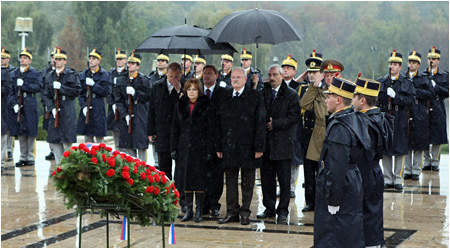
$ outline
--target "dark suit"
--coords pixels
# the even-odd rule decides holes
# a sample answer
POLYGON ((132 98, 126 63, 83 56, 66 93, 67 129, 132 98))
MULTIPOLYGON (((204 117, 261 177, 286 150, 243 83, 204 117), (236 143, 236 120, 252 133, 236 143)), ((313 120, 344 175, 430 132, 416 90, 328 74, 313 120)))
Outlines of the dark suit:
POLYGON ((223 97, 223 101, 217 112, 217 123, 216 152, 223 152, 223 162, 226 173, 227 201, 227 215, 232 216, 236 216, 240 213, 243 217, 247 217, 251 214, 250 207, 255 179, 255 169, 260 167, 262 162, 261 158, 255 160, 255 152, 263 152, 265 148, 266 125, 265 122, 265 111, 263 99, 261 92, 245 87, 242 93, 239 97, 232 97, 233 93, 233 89, 227 90, 223 97), (238 203, 238 180, 239 168, 241 170, 242 208, 238 203))

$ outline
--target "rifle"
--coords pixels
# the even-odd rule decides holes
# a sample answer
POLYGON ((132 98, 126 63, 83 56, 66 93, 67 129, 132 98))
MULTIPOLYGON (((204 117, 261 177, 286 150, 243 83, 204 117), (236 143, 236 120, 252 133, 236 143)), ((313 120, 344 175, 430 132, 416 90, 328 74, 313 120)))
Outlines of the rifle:
MULTIPOLYGON (((89 85, 86 85, 87 89, 87 99, 88 97, 87 104, 87 109, 85 121, 85 124, 89 124, 90 109, 91 105, 91 90, 89 85)), ((92 72, 89 66, 89 48, 87 48, 87 63, 89 74, 91 77, 92 79, 92 72)))
MULTIPOLYGON (((55 93, 56 103, 56 109, 55 122, 54 126, 55 128, 59 128, 59 93, 58 95, 59 90, 58 89, 54 89, 55 93)), ((56 78, 59 82, 59 76, 57 75, 56 68, 56 59, 54 60, 54 64, 55 70, 54 70, 56 77, 56 78)), ((56 56, 56 53, 55 54, 56 56)))
MULTIPOLYGON (((432 68, 433 63, 431 59, 430 61, 429 72, 428 76, 430 80, 430 83, 433 77, 432 68)), ((430 117, 430 115, 429 115, 431 108, 431 100, 432 99, 428 100, 428 104, 427 115, 428 121, 430 117)))
POLYGON ((18 90, 19 104, 19 108, 17 116, 17 122, 20 123, 21 121, 21 112, 23 101, 23 95, 21 90, 21 86, 18 86, 18 90))
MULTIPOLYGON (((48 48, 48 64, 50 68, 51 65, 51 61, 50 48, 48 48)), ((45 114, 44 119, 48 120, 49 118, 50 120, 50 112, 47 110, 45 110, 45 114)), ((45 74, 44 76, 44 81, 45 79, 45 74)), ((43 82, 44 84, 45 86, 45 82, 43 82)), ((46 107, 45 105, 44 107, 46 107)))
MULTIPOLYGON (((132 97, 129 93, 128 95, 129 111, 129 117, 130 117, 128 129, 128 133, 131 134, 132 132, 132 114, 133 116, 132 107, 132 97)), ((131 86, 132 78, 131 76, 129 80, 129 85, 127 86, 131 86)))
MULTIPOLYGON (((389 95, 388 102, 388 109, 391 116, 392 114, 392 99, 389 95)), ((392 86, 391 68, 390 66, 389 68, 389 80, 390 84, 389 84, 388 88, 392 86)))

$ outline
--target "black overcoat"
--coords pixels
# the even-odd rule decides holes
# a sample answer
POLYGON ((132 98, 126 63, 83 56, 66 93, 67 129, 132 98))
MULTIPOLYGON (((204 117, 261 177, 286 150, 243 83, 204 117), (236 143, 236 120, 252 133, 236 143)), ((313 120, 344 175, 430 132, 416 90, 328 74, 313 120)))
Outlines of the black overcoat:
POLYGON ((217 113, 216 135, 215 144, 216 152, 223 152, 223 163, 225 168, 232 167, 239 167, 249 169, 255 169, 260 167, 262 163, 262 158, 255 159, 255 152, 265 152, 266 128, 266 119, 264 101, 261 91, 259 91, 245 87, 242 93, 239 97, 232 97, 233 89, 227 89, 217 113))
POLYGON ((264 86, 263 93, 266 111, 266 122, 269 122, 272 117, 272 126, 273 130, 267 132, 266 149, 266 153, 270 153, 270 160, 289 160, 293 158, 293 153, 295 138, 295 126, 299 123, 301 114, 299 103, 298 94, 284 82, 283 79, 276 97, 273 101, 272 92, 272 88, 269 83, 265 83, 264 86))
POLYGON ((14 85, 13 90, 10 96, 10 105, 8 108, 8 127, 11 136, 17 136, 21 135, 24 136, 37 137, 39 115, 38 117, 38 111, 37 100, 35 96, 36 94, 41 92, 43 86, 41 73, 37 70, 31 67, 29 67, 27 71, 23 73, 20 72, 20 67, 11 72, 11 77, 14 85), (17 113, 14 112, 13 107, 14 105, 19 104, 17 81, 18 78, 22 78, 24 82, 21 88, 21 92, 23 93, 22 104, 23 104, 21 112, 21 122, 17 123, 17 113))
POLYGON ((380 110, 394 116, 395 120, 394 125, 394 143, 392 149, 386 152, 386 156, 391 156, 408 155, 408 121, 409 119, 408 108, 414 104, 416 94, 413 83, 407 80, 401 73, 396 80, 391 80, 388 75, 377 80, 377 81, 381 83, 381 87, 378 98, 377 105, 382 109, 380 110), (389 97, 387 94, 388 87, 392 87, 396 94, 395 98, 391 98, 391 108, 389 108, 389 97))
MULTIPOLYGON (((54 70, 51 66, 48 67, 42 70, 41 74, 42 78, 43 86, 41 94, 41 96, 43 96, 46 87, 45 84, 45 77, 54 70)), ((46 107, 44 99, 41 97, 41 104, 43 105, 44 111, 44 117, 42 129, 47 131, 48 129, 48 127, 49 119, 46 119, 45 117, 47 108, 46 107)))
POLYGON ((75 122, 76 118, 75 100, 79 95, 81 88, 80 80, 76 71, 68 67, 66 67, 64 71, 61 72, 59 76, 57 76, 55 70, 45 76, 45 88, 42 97, 50 113, 50 117, 48 125, 47 143, 76 143, 77 139, 76 126, 75 122), (59 111, 58 118, 59 116, 59 127, 55 128, 55 117, 53 117, 52 111, 56 106, 56 99, 55 90, 53 87, 53 81, 57 81, 61 83, 61 87, 58 91, 59 111))
POLYGON ((214 113, 210 105, 210 100, 205 96, 200 96, 197 101, 193 109, 192 115, 190 115, 190 105, 188 96, 183 96, 179 101, 174 112, 172 126, 170 143, 171 151, 177 151, 177 156, 175 173, 174 177, 178 189, 184 191, 204 191, 207 186, 207 154, 214 154, 214 113))
MULTIPOLYGON (((119 76, 124 75, 128 75, 128 70, 127 72, 126 68, 119 73, 116 68, 112 68, 109 72, 111 76, 112 88, 111 94, 106 96, 107 104, 108 102, 107 119, 107 130, 116 131, 120 131, 120 126, 119 121, 115 119, 116 115, 114 114, 114 110, 112 109, 112 105, 115 104, 114 98, 113 95, 114 89, 117 85, 117 81, 119 76)), ((116 107, 117 109, 117 104, 116 107)))
POLYGON ((370 148, 364 151, 357 165, 361 173, 363 184, 363 222, 365 242, 365 246, 374 246, 383 244, 384 240, 383 219, 383 204, 384 178, 382 170, 379 162, 382 158, 385 151, 389 150, 392 145, 393 139, 393 132, 394 118, 388 114, 381 112, 379 108, 374 108, 368 110, 361 116, 365 122, 370 136, 370 148))
POLYGON ((119 77, 118 77, 116 86, 113 91, 113 97, 119 112, 119 118, 118 120, 120 129, 119 148, 138 149, 147 149, 149 142, 147 134, 148 110, 150 94, 150 84, 148 78, 140 72, 137 77, 130 81, 128 73, 119 77), (132 117, 131 122, 132 128, 131 135, 128 131, 129 126, 127 125, 125 117, 130 114, 130 108, 129 96, 126 92, 126 86, 132 86, 135 90, 135 94, 131 98, 132 117))
POLYGON ((147 125, 147 136, 156 135, 156 139, 154 143, 156 152, 170 152, 170 135, 173 115, 176 104, 179 98, 179 93, 176 92, 175 87, 170 94, 167 86, 167 78, 165 77, 153 85, 151 92, 149 104, 148 120, 147 125))
POLYGON ((1 113, 1 135, 5 135, 7 134, 8 126, 8 115, 7 113, 8 107, 7 103, 8 97, 11 93, 13 88, 13 84, 9 71, 5 68, 2 67, 1 74, 1 106, 2 104, 1 113))
POLYGON ((323 146, 321 153, 318 173, 316 181, 316 189, 314 221, 314 247, 339 247, 343 248, 352 247, 364 247, 363 220, 362 205, 363 194, 361 174, 356 165, 362 154, 364 149, 368 149, 370 140, 367 129, 358 113, 353 112, 352 108, 348 108, 331 116, 330 115, 323 146), (331 215, 328 210, 328 205, 341 207, 335 215, 331 215))
POLYGON ((156 71, 152 71, 149 75, 150 86, 152 87, 154 84, 163 78, 166 78, 166 72, 162 75, 161 76, 159 75, 157 69, 156 71))
POLYGON ((77 133, 81 135, 92 136, 98 136, 102 137, 106 136, 107 131, 106 112, 105 103, 104 98, 111 94, 112 85, 110 73, 101 68, 95 74, 91 75, 90 69, 86 69, 79 74, 82 89, 79 96, 80 112, 78 118, 77 133), (95 83, 91 88, 91 108, 89 112, 89 124, 85 124, 86 117, 83 113, 83 108, 87 106, 88 97, 86 81, 86 77, 91 77, 95 83))
MULTIPOLYGON (((439 68, 435 74, 432 77, 436 84, 435 87, 432 87, 434 94, 429 105, 429 131, 430 135, 429 144, 448 144, 447 133, 447 129, 446 120, 447 120, 444 100, 449 97, 449 76, 448 72, 443 70, 439 68)), ((430 73, 427 71, 423 71, 425 77, 430 77, 430 73)))

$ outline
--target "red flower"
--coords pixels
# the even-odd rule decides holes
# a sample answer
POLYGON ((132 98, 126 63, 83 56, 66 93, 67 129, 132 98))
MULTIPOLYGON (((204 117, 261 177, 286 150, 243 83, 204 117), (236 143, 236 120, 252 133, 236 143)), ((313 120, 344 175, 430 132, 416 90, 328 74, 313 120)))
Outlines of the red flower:
POLYGON ((57 171, 59 174, 62 170, 61 167, 57 167, 57 171))
POLYGON ((115 170, 113 169, 109 169, 106 173, 107 176, 110 177, 114 176, 115 174, 115 170))
POLYGON ((147 169, 147 170, 144 171, 147 173, 147 175, 151 174, 151 171, 147 169))
POLYGON ((168 179, 164 176, 161 177, 161 182, 164 184, 166 184, 167 180, 168 179))
POLYGON ((99 151, 100 148, 98 148, 100 147, 95 145, 91 147, 92 150, 99 151))
POLYGON ((144 180, 146 179, 146 173, 144 172, 143 171, 140 175, 141 179, 144 180))
POLYGON ((131 187, 132 184, 133 186, 134 180, 132 178, 128 178, 127 181, 131 187))
POLYGON ((87 147, 86 146, 84 143, 81 143, 78 147, 79 149, 83 149, 87 147))
POLYGON ((178 204, 178 199, 173 203, 176 205, 178 204))
POLYGON ((145 192, 148 193, 152 193, 154 191, 154 187, 152 186, 148 186, 150 187, 147 187, 145 192))
POLYGON ((129 162, 132 162, 133 161, 133 157, 129 156, 126 156, 126 160, 129 162))
POLYGON ((70 148, 72 149, 70 150, 75 150, 75 151, 79 148, 75 146, 74 146, 70 148))
POLYGON ((113 148, 109 147, 104 148, 109 152, 113 151, 112 150, 112 149, 113 148))
POLYGON ((52 173, 52 176, 56 175, 56 172, 54 170, 52 173))
POLYGON ((153 172, 154 171, 157 169, 153 166, 149 166, 149 170, 153 172))
POLYGON ((91 160, 94 164, 98 164, 96 163, 98 162, 96 157, 91 158, 91 160))
POLYGON ((70 155, 70 151, 65 151, 63 154, 64 157, 68 157, 70 155))
POLYGON ((174 183, 172 183, 171 186, 172 189, 175 190, 176 190, 174 183))
POLYGON ((130 180, 130 174, 128 172, 124 171, 123 173, 122 171, 122 176, 123 178, 128 180, 129 178, 130 180))
POLYGON ((175 197, 178 198, 180 197, 179 191, 175 190, 174 193, 175 193, 175 197))
POLYGON ((138 168, 137 166, 134 166, 134 169, 133 174, 137 174, 138 168))
POLYGON ((160 176, 165 176, 165 172, 161 171, 159 173, 160 176))
POLYGON ((152 175, 150 174, 148 174, 147 177, 150 183, 153 183, 154 181, 154 179, 152 175))
POLYGON ((86 153, 89 153, 89 149, 86 147, 84 149, 83 147, 83 151, 86 153))
POLYGON ((113 153, 113 155, 117 155, 121 153, 119 151, 115 150, 113 153))
POLYGON ((122 170, 124 173, 124 171, 128 172, 129 171, 129 167, 127 166, 123 166, 122 170))
POLYGON ((107 163, 112 167, 116 166, 115 165, 115 158, 114 157, 110 157, 107 159, 107 163))
POLYGON ((160 191, 159 188, 160 187, 155 187, 155 189, 153 193, 154 195, 158 195, 160 191))
POLYGON ((169 187, 165 187, 167 191, 166 194, 167 196, 170 192, 170 188, 169 187))
POLYGON ((91 149, 89 153, 93 156, 96 156, 97 155, 97 151, 93 149, 91 149))
POLYGON ((99 146, 101 148, 106 148, 106 145, 104 143, 100 143, 99 146))
POLYGON ((106 162, 107 159, 105 154, 102 154, 102 158, 103 162, 106 162))
POLYGON ((160 176, 157 174, 155 174, 154 177, 156 182, 159 182, 160 180, 160 176))
POLYGON ((120 154, 122 161, 125 160, 125 156, 121 154, 120 154))

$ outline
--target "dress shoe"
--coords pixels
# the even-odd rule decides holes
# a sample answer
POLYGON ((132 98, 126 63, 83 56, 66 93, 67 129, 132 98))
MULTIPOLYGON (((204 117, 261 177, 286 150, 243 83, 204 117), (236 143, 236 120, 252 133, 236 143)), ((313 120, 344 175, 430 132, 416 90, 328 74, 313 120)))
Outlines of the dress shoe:
POLYGON ((428 166, 423 166, 422 170, 431 170, 431 165, 426 165, 428 166))
POLYGON ((296 196, 294 191, 290 191, 290 198, 295 198, 296 196))
POLYGON ((398 190, 402 190, 403 188, 402 184, 395 184, 394 188, 398 190))
POLYGON ((410 174, 404 174, 404 179, 406 180, 407 179, 411 179, 412 177, 412 175, 410 174))
POLYGON ((250 223, 250 221, 249 216, 241 216, 241 223, 240 221, 241 225, 249 225, 250 223))
POLYGON ((419 175, 417 174, 413 174, 411 178, 413 180, 419 180, 419 175))
POLYGON ((278 215, 277 219, 277 223, 286 223, 287 221, 287 216, 283 215, 278 215))
POLYGON ((7 161, 13 161, 13 157, 12 152, 8 152, 7 155, 7 161))
POLYGON ((275 217, 275 214, 267 211, 265 211, 257 215, 257 219, 262 219, 275 217))
POLYGON ((218 219, 217 223, 218 222, 220 224, 224 224, 232 222, 239 222, 239 216, 235 216, 227 215, 222 219, 218 219))
POLYGON ((308 205, 306 205, 302 210, 302 212, 307 212, 314 211, 314 206, 308 205))
POLYGON ((394 185, 392 184, 385 184, 384 187, 386 189, 390 188, 394 188, 394 185))
POLYGON ((434 171, 439 171, 439 166, 431 166, 431 170, 434 171))
POLYGON ((20 161, 16 163, 15 166, 18 167, 28 166, 27 161, 19 160, 20 161))
POLYGON ((220 211, 217 209, 213 209, 215 210, 211 210, 211 215, 216 217, 220 215, 220 211))
POLYGON ((45 160, 55 160, 54 154, 55 153, 51 152, 49 154, 45 156, 45 160))
POLYGON ((27 161, 27 166, 31 166, 35 165, 35 161, 27 161))

